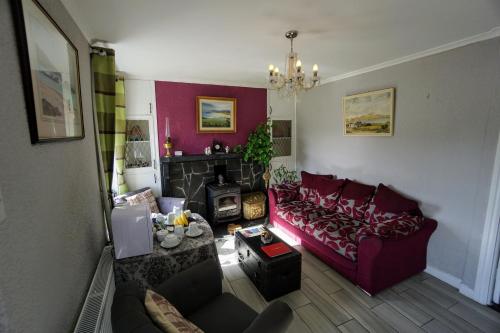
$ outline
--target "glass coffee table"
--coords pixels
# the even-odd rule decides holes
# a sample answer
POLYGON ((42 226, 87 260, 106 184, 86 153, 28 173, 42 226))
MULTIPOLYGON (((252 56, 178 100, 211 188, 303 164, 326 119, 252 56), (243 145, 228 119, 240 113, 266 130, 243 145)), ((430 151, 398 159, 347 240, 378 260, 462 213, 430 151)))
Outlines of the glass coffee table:
POLYGON ((264 227, 262 227, 273 235, 273 240, 268 244, 262 243, 260 235, 246 238, 240 230, 235 232, 235 247, 237 251, 239 265, 254 284, 264 298, 268 301, 301 288, 301 254, 295 249, 285 243, 291 252, 274 257, 268 256, 262 249, 263 246, 283 242, 278 236, 268 229, 264 227))

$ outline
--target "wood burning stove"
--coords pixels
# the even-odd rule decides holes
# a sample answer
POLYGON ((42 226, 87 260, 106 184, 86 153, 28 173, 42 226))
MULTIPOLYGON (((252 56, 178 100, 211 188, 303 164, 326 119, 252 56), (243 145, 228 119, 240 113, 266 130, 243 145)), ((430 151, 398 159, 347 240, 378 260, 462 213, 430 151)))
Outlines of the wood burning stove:
POLYGON ((234 182, 226 182, 225 166, 216 166, 214 169, 215 177, 218 181, 206 185, 207 201, 207 216, 212 225, 237 220, 241 218, 241 190, 240 185, 234 182))

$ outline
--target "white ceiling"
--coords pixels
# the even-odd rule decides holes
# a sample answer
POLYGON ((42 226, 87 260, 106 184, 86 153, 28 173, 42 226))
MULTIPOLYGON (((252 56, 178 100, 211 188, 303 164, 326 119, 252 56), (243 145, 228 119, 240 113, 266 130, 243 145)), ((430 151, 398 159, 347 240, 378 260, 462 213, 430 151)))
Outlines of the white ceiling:
POLYGON ((260 86, 265 85, 268 64, 272 63, 283 68, 286 53, 290 43, 283 37, 286 30, 297 29, 301 33, 294 45, 308 74, 313 64, 318 62, 321 78, 326 78, 346 73, 419 52, 488 31, 500 25, 500 0, 320 0, 316 1, 294 0, 182 0, 61 0, 89 40, 103 40, 116 50, 117 68, 132 77, 189 82, 206 82, 260 86))

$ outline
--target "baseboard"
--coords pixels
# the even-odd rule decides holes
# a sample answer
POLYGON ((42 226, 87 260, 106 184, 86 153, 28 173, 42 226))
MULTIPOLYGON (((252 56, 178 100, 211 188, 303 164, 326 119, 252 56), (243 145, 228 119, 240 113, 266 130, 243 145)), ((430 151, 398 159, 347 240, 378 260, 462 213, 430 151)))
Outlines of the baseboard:
POLYGON ((475 292, 473 289, 466 285, 462 283, 460 283, 459 290, 460 293, 469 298, 473 300, 477 301, 475 298, 475 292))
POLYGON ((433 276, 442 281, 447 283, 452 286, 458 289, 460 288, 461 283, 461 279, 454 276, 448 273, 442 271, 436 268, 431 266, 427 266, 425 270, 425 272, 433 276))

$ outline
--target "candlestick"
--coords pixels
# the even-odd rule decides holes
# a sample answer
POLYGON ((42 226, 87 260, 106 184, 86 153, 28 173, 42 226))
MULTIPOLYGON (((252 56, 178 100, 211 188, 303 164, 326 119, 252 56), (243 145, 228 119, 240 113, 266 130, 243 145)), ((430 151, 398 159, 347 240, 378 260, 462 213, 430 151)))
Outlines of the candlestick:
POLYGON ((170 132, 169 119, 170 118, 166 117, 165 122, 165 138, 169 138, 170 136, 170 132))

